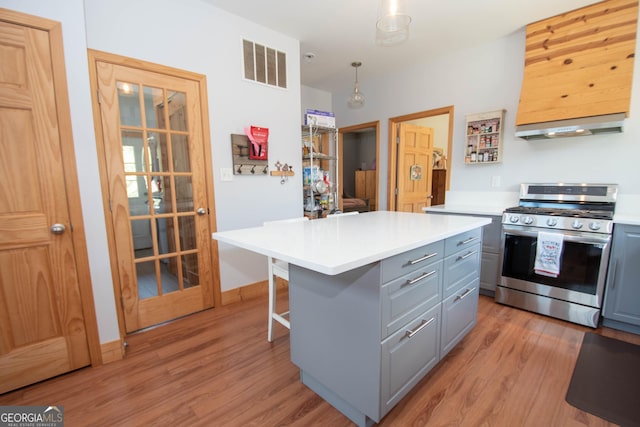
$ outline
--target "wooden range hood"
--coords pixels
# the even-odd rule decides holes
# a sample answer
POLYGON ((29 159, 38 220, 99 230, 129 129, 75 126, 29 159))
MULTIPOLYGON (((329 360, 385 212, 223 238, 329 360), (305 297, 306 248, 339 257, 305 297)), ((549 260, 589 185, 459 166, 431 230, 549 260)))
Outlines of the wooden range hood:
POLYGON ((530 24, 526 27, 526 46, 524 75, 516 121, 516 136, 526 139, 536 139, 573 136, 622 131, 623 122, 629 113, 633 75, 638 15, 638 0, 608 0, 530 24))

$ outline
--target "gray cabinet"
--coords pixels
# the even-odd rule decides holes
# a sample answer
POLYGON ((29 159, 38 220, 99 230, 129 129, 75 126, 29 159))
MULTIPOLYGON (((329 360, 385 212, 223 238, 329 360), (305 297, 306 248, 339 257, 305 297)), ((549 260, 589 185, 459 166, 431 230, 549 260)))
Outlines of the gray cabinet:
POLYGON ((439 303, 410 322, 403 328, 387 339, 382 344, 381 372, 382 396, 382 412, 386 413, 434 366, 440 361, 440 344, 441 316, 440 303, 439 303))
POLYGON ((496 287, 500 280, 501 272, 499 271, 500 259, 502 251, 501 231, 502 229, 501 224, 502 216, 486 216, 491 219, 491 223, 483 227, 483 241, 480 280, 480 289, 483 293, 494 297, 496 287))
POLYGON ((449 296, 442 304, 442 319, 441 350, 440 357, 442 358, 464 338, 464 337, 475 325, 477 321, 478 291, 478 279, 476 278, 470 282, 464 287, 453 295, 449 296))
POLYGON ((440 356, 442 358, 475 326, 477 317, 478 292, 480 259, 482 235, 482 231, 478 229, 471 232, 447 239, 445 246, 444 273, 444 299, 442 303, 441 347, 440 356))
POLYGON ((372 422, 379 422, 390 409, 402 399, 476 323, 480 254, 482 235, 481 228, 449 238, 337 275, 326 275, 290 264, 289 292, 291 313, 291 361, 300 368, 303 382, 358 425, 368 425, 372 422))
POLYGON ((637 280, 640 276, 640 226, 616 224, 614 228, 612 245, 605 294, 603 317, 603 325, 635 333, 640 333, 640 280, 637 280))

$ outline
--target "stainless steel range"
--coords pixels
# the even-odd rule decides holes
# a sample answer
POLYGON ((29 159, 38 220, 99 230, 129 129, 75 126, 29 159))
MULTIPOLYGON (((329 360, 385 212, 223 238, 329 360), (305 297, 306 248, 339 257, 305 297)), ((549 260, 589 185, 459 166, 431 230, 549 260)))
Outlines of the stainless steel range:
POLYGON ((617 184, 573 184, 557 183, 553 184, 522 184, 518 206, 506 209, 502 221, 502 237, 503 255, 501 261, 501 280, 496 290, 495 298, 497 302, 596 328, 600 318, 613 224, 613 216, 617 194, 617 184))

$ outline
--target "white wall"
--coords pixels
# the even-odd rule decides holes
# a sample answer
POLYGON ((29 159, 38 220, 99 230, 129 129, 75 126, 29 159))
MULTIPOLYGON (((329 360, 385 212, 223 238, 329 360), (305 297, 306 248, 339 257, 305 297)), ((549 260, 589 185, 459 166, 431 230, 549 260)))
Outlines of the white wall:
MULTIPOLYGON (((388 118, 451 105, 455 106, 452 164, 451 190, 478 192, 516 192, 518 184, 523 182, 540 181, 611 182, 619 184, 620 195, 640 193, 638 162, 640 156, 640 66, 637 54, 630 118, 626 120, 625 133, 529 142, 514 137, 515 119, 523 74, 525 29, 514 34, 484 45, 460 52, 453 52, 449 56, 406 69, 395 75, 377 79, 360 79, 360 86, 367 95, 365 107, 359 110, 349 110, 343 100, 348 94, 334 94, 333 109, 340 127, 377 120, 381 122, 381 159, 379 165, 382 188, 386 190, 387 180, 387 150, 388 118), (496 110, 506 109, 504 136, 504 162, 494 165, 464 165, 464 143, 465 115, 496 110), (491 176, 501 176, 501 187, 491 187, 491 176)), ((380 191, 382 207, 387 202, 386 191, 380 191)))
POLYGON ((331 93, 302 85, 301 88, 301 118, 300 125, 304 124, 304 115, 307 109, 325 111, 332 111, 332 97, 331 93))

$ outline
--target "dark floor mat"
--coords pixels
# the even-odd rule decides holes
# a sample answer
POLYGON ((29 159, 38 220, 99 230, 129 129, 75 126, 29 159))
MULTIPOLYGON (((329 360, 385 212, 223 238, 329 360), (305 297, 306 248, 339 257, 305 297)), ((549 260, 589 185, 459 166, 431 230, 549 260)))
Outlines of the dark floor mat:
POLYGON ((624 427, 640 426, 640 346, 588 332, 584 336, 580 351, 566 397, 567 402, 580 409, 624 427))

